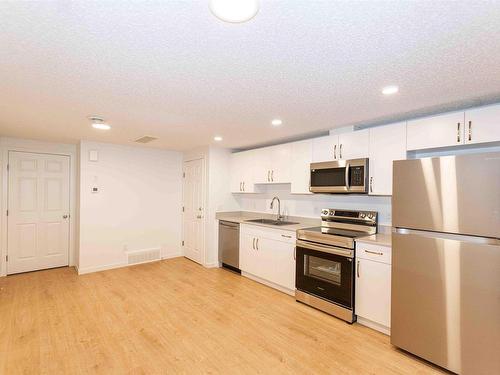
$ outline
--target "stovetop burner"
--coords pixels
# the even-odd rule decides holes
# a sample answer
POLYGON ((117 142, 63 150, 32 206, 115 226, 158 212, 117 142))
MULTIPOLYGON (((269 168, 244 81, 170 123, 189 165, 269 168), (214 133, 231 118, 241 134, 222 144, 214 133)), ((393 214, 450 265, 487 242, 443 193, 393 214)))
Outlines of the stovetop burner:
POLYGON ((315 227, 303 229, 297 231, 297 239, 300 240, 313 242, 321 244, 337 246, 354 249, 354 239, 377 233, 377 212, 369 211, 336 210, 334 209, 323 209, 321 213, 322 223, 321 227, 315 227))

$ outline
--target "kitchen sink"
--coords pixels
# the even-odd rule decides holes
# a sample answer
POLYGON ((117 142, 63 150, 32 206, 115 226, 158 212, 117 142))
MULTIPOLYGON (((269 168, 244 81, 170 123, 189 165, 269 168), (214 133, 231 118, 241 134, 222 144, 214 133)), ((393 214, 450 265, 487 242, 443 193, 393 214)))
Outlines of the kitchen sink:
POLYGON ((265 219, 261 218, 263 219, 257 219, 245 220, 245 222, 259 223, 262 224, 273 225, 280 226, 289 225, 300 224, 296 222, 285 221, 281 220, 265 219))

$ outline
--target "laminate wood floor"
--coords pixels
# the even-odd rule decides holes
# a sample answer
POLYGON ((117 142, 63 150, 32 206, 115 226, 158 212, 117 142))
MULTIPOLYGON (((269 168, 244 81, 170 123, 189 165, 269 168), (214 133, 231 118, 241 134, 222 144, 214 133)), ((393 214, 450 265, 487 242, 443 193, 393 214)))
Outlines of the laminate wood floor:
POLYGON ((430 374, 442 371, 391 346, 388 337, 357 324, 350 325, 314 309, 296 302, 294 298, 223 269, 206 269, 184 258, 177 258, 159 262, 79 276, 72 267, 16 275, 0 278, 0 374, 195 374, 202 373, 225 374, 430 374))

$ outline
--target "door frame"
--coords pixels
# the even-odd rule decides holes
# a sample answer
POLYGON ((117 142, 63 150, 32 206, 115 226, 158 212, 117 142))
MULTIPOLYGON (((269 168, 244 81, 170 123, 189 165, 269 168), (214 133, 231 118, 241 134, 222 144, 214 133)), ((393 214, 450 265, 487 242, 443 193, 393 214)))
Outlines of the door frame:
MULTIPOLYGON (((184 170, 185 163, 197 160, 201 160, 202 164, 202 188, 201 186, 202 194, 203 209, 202 226, 202 245, 200 250, 202 259, 202 265, 206 267, 207 266, 206 255, 206 242, 207 204, 207 199, 206 195, 207 189, 207 183, 206 160, 205 156, 195 155, 190 158, 184 158, 182 165, 182 171, 183 175, 182 182, 182 207, 184 207, 185 189, 185 181, 184 177, 185 169, 184 170)), ((184 241, 185 236, 184 215, 184 211, 182 211, 182 237, 181 241, 184 241)), ((184 246, 181 246, 183 257, 184 255, 184 246)))
POLYGON ((52 143, 24 139, 8 138, 0 138, 0 155, 1 183, 0 187, 1 193, 1 203, 0 222, 1 220, 0 235, 1 239, 0 246, 0 276, 6 276, 7 268, 6 256, 7 254, 7 219, 6 212, 8 205, 8 173, 7 169, 8 157, 10 151, 68 156, 70 163, 69 180, 70 200, 69 250, 69 266, 78 268, 77 245, 76 247, 77 233, 77 209, 76 205, 77 191, 77 145, 52 143))

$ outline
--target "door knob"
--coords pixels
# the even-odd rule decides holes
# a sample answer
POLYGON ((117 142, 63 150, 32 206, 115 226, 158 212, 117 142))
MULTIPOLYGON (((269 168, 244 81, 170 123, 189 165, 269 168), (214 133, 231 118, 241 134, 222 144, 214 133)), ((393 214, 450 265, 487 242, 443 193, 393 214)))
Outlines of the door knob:
POLYGON ((68 215, 63 215, 63 219, 67 219, 68 217, 68 215))

